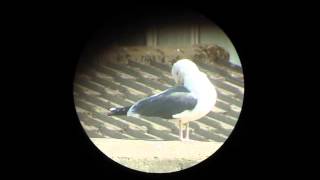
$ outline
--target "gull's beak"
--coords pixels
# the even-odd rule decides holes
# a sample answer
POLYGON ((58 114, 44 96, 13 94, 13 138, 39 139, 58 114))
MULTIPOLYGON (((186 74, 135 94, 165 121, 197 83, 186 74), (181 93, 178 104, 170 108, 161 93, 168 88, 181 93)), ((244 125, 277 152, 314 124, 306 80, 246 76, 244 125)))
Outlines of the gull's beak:
POLYGON ((174 78, 175 83, 178 85, 179 85, 179 79, 178 78, 174 78))
POLYGON ((183 85, 183 81, 184 82, 182 77, 180 73, 176 71, 175 70, 174 68, 172 71, 172 75, 176 84, 179 85, 183 85))
POLYGON ((177 78, 176 83, 178 85, 183 85, 183 80, 181 78, 177 78))

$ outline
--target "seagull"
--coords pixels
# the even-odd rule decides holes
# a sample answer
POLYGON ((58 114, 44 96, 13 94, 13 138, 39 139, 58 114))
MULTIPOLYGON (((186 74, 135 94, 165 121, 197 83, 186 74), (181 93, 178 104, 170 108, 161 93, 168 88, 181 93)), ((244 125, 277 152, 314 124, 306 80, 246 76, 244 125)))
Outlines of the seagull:
POLYGON ((177 120, 179 125, 179 139, 182 141, 186 141, 190 140, 189 133, 189 122, 197 120, 207 115, 214 107, 216 103, 217 95, 215 87, 211 82, 205 73, 201 72, 195 63, 188 59, 182 59, 174 63, 171 72, 175 82, 176 86, 170 88, 162 92, 140 100, 130 106, 117 108, 111 108, 107 116, 124 115, 138 118, 142 116, 155 117, 171 120, 177 120), (185 126, 185 137, 183 137, 183 126, 185 126))

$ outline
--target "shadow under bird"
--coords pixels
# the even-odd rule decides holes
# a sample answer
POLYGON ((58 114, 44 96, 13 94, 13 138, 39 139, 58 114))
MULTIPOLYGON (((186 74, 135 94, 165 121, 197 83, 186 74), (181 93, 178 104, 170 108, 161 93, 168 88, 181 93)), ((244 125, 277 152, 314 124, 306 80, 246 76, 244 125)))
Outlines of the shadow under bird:
POLYGON ((205 116, 214 108, 217 97, 217 93, 215 88, 205 73, 201 72, 195 63, 188 59, 181 59, 174 64, 172 68, 171 73, 177 85, 160 93, 140 100, 133 104, 132 106, 116 108, 111 108, 107 116, 124 115, 138 118, 141 116, 158 117, 170 120, 177 120, 179 123, 179 137, 181 141, 189 140, 189 122, 197 120, 205 116), (183 127, 185 124, 185 137, 183 137, 183 127))

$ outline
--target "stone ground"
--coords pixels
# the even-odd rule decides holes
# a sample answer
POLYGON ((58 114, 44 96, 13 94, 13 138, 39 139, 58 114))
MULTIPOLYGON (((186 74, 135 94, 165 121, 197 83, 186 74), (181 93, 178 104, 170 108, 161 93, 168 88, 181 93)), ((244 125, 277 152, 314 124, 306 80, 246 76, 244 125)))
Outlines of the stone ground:
POLYGON ((134 140, 113 139, 101 138, 90 138, 97 147, 105 154, 110 158, 115 161, 129 168, 145 172, 161 173, 178 171, 195 165, 206 159, 214 153, 222 144, 221 142, 209 142, 195 141, 193 140, 184 142, 178 141, 156 141, 134 140))

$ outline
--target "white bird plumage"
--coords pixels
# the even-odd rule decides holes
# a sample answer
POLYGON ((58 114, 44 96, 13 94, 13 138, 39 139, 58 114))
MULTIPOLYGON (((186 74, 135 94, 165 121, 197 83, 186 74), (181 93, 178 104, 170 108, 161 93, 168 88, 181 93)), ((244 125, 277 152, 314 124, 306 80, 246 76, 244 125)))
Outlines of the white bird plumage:
POLYGON ((217 93, 215 88, 205 73, 201 72, 194 62, 188 59, 183 59, 178 61, 174 64, 171 72, 174 79, 177 84, 186 87, 197 100, 197 103, 193 110, 187 110, 182 112, 178 114, 173 115, 173 118, 179 120, 179 136, 181 140, 189 140, 189 122, 192 121, 197 120, 205 116, 212 110, 215 105, 217 97, 217 93), (183 125, 186 125, 186 134, 185 138, 183 138, 183 125))

